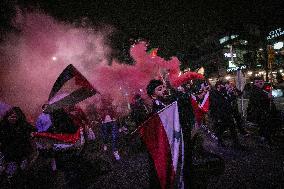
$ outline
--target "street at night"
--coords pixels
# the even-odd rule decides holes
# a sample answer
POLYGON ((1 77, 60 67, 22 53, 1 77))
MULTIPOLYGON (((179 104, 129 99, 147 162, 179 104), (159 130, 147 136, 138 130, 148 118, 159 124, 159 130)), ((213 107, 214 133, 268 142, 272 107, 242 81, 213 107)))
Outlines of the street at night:
POLYGON ((284 12, 282 0, 268 1, 263 0, 245 1, 223 0, 204 1, 147 1, 111 0, 107 1, 69 0, 2 0, 0 4, 0 188, 7 188, 102 189, 197 189, 201 188, 214 189, 240 188, 249 189, 284 189, 284 12))

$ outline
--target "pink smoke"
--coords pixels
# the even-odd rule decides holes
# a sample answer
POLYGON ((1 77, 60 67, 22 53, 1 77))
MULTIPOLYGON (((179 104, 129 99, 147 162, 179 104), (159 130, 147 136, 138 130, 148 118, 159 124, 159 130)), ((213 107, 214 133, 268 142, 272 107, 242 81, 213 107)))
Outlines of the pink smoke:
POLYGON ((106 26, 95 31, 94 29, 85 27, 76 27, 70 24, 59 22, 47 15, 36 11, 31 13, 27 13, 19 11, 18 15, 15 19, 14 24, 21 32, 18 34, 12 32, 0 46, 0 51, 1 55, 0 62, 2 66, 0 74, 1 84, 0 100, 15 106, 20 106, 26 113, 34 115, 39 113, 41 105, 47 101, 50 90, 57 77, 68 64, 73 64, 85 76, 90 77, 95 71, 95 65, 107 65, 109 62, 109 56, 111 53, 111 49, 106 43, 108 35, 114 30, 110 27, 106 26))
MULTIPOLYGON (((168 61, 158 56, 153 57, 146 52, 147 45, 144 41, 132 46, 130 53, 136 63, 132 65, 123 64, 115 60, 111 62, 110 55, 112 50, 108 44, 108 36, 115 30, 111 27, 107 26, 95 30, 89 27, 76 27, 71 24, 60 22, 45 14, 39 12, 23 13, 19 11, 15 24, 21 31, 20 35, 12 34, 6 39, 5 43, 0 46, 0 52, 4 55, 0 60, 1 65, 5 65, 0 73, 1 85, 0 100, 15 106, 20 106, 27 114, 36 116, 39 114, 41 105, 47 101, 50 90, 57 77, 68 64, 73 64, 92 84, 102 95, 111 96, 112 102, 119 114, 124 115, 128 113, 128 105, 135 93, 139 93, 145 98, 147 98, 145 89, 149 81, 154 78, 161 79, 166 73, 170 73, 171 82, 175 82, 178 78, 179 71, 179 60, 175 57, 168 61)), ((86 100, 81 104, 97 103, 97 97, 86 100)))

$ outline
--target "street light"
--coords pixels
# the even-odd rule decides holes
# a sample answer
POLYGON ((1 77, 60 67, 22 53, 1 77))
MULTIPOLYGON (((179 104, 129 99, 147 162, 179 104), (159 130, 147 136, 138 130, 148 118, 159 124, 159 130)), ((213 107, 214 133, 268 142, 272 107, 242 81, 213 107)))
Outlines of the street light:
POLYGON ((252 71, 248 71, 247 74, 251 76, 253 73, 252 71))

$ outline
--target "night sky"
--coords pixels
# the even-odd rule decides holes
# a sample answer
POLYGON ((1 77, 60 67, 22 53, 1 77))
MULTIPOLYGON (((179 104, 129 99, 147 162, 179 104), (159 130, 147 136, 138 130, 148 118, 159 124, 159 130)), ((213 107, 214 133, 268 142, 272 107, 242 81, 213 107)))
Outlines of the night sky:
POLYGON ((229 32, 244 33, 248 32, 247 25, 252 24, 258 27, 261 31, 262 38, 270 30, 283 25, 284 11, 281 0, 270 1, 262 0, 241 1, 231 0, 215 0, 207 1, 203 0, 193 1, 155 1, 154 3, 149 1, 125 1, 121 0, 111 1, 67 0, 25 0, 13 1, 5 0, 1 7, 1 30, 9 29, 9 21, 13 15, 15 5, 28 9, 37 8, 47 13, 60 20, 71 22, 79 21, 87 17, 91 25, 95 26, 97 25, 108 24, 115 27, 117 31, 112 37, 113 48, 119 49, 123 51, 127 51, 131 40, 146 39, 150 41, 151 46, 160 48, 164 54, 169 56, 176 55, 178 51, 182 53, 189 52, 193 54, 206 37, 212 35, 223 35, 229 32))

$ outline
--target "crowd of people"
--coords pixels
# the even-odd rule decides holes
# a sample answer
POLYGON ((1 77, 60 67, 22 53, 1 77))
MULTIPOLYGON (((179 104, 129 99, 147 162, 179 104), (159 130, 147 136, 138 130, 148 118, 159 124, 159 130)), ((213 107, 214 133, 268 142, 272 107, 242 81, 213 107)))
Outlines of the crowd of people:
MULTIPOLYGON (((238 98, 242 95, 242 91, 237 90, 234 83, 224 80, 220 78, 213 87, 206 79, 190 80, 175 89, 167 81, 154 79, 150 81, 146 88, 147 94, 152 100, 152 105, 147 104, 140 94, 134 95, 133 100, 130 106, 131 110, 129 116, 136 127, 137 128, 152 115, 160 111, 165 108, 174 101, 178 102, 180 121, 183 130, 185 146, 186 149, 191 149, 192 142, 194 137, 201 129, 203 125, 211 125, 217 137, 219 147, 225 147, 224 138, 224 132, 229 129, 233 148, 239 149, 241 145, 237 134, 248 135, 248 133, 244 127, 245 123, 245 119, 238 109, 238 98)), ((82 128, 85 138, 95 138, 88 116, 79 108, 73 105, 55 110, 51 112, 47 111, 48 103, 42 106, 43 111, 39 116, 34 127, 27 121, 25 115, 19 107, 14 107, 8 111, 1 120, 0 129, 0 152, 1 157, 0 166, 0 174, 10 178, 18 172, 28 168, 33 150, 41 150, 40 145, 31 143, 35 132, 39 133, 44 132, 60 134, 75 134, 82 128)), ((247 117, 248 120, 257 124, 259 128, 259 133, 262 138, 270 144, 273 142, 271 137, 275 129, 271 124, 272 120, 280 120, 279 113, 275 107, 271 94, 263 90, 264 81, 263 78, 254 78, 250 94, 247 117)), ((103 143, 102 150, 107 152, 109 143, 111 143, 111 148, 115 160, 119 161, 120 159, 118 139, 119 135, 119 118, 114 109, 110 98, 102 97, 100 107, 96 109, 98 114, 96 122, 99 126, 102 134, 103 143)), ((189 169, 184 169, 184 174, 185 182, 190 182, 190 171, 192 156, 192 150, 187 150, 185 153, 185 159, 184 166, 189 169)), ((51 161, 51 166, 52 170, 56 170, 56 162, 53 150, 49 148, 51 161)), ((150 181, 153 188, 157 184, 154 176, 150 181)), ((281 126, 281 121, 277 123, 281 126)))

